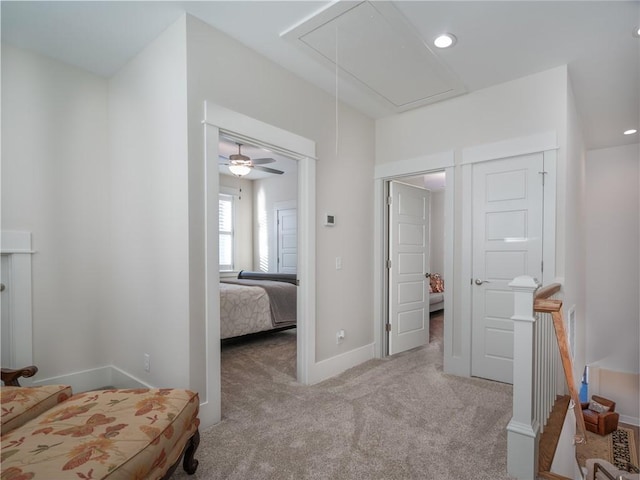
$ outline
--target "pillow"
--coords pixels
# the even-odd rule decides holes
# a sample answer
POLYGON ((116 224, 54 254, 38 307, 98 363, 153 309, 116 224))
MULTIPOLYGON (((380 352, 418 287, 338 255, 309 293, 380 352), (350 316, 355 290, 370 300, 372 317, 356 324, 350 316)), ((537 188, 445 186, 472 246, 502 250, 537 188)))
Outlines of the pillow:
POLYGON ((610 409, 611 408, 593 400, 589 403, 589 404, 588 408, 593 411, 599 413, 605 413, 609 411, 610 409))
POLYGON ((440 274, 436 273, 435 273, 431 275, 430 280, 430 293, 440 293, 444 292, 444 282, 440 274))

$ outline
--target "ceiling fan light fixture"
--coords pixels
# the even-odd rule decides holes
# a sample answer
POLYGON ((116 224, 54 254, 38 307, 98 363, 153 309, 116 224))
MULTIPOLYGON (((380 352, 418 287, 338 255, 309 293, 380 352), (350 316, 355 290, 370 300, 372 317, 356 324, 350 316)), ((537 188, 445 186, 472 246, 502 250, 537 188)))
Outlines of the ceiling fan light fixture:
POLYGON ((229 167, 230 172, 234 175, 240 177, 247 175, 251 170, 251 168, 245 165, 237 164, 230 164, 229 167))
POLYGON ((441 49, 448 48, 452 46, 457 42, 457 38, 452 34, 448 33, 444 33, 435 38, 433 43, 436 47, 441 49))

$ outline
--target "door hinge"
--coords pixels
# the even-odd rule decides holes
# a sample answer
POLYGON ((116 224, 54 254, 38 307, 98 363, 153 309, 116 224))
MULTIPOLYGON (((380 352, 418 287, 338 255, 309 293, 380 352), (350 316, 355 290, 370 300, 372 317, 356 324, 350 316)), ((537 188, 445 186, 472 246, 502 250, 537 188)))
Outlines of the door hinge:
POLYGON ((544 270, 544 261, 541 261, 541 272, 545 271, 544 270))
POLYGON ((392 264, 391 260, 387 260, 386 263, 386 267, 387 269, 391 269, 392 265, 392 264))
POLYGON ((389 323, 388 322, 385 326, 386 333, 387 332, 391 332, 391 324, 389 323))
POLYGON ((542 179, 542 184, 544 187, 545 183, 545 176, 546 176, 548 172, 544 171, 540 171, 542 172, 537 172, 541 175, 542 179))
POLYGON ((387 199, 387 205, 392 205, 392 200, 393 202, 392 196, 388 196, 387 199))

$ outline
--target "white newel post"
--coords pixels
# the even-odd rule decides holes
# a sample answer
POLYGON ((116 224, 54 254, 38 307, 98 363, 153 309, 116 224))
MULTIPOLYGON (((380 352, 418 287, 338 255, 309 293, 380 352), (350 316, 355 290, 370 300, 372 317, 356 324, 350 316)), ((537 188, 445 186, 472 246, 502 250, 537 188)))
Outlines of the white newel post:
POLYGON ((514 315, 510 318, 514 321, 513 394, 513 416, 507 427, 508 450, 507 467, 509 474, 519 479, 535 480, 537 474, 538 464, 538 442, 539 426, 534 414, 535 336, 535 318, 533 307, 535 292, 539 286, 534 279, 528 276, 521 276, 514 279, 509 285, 514 293, 514 315))

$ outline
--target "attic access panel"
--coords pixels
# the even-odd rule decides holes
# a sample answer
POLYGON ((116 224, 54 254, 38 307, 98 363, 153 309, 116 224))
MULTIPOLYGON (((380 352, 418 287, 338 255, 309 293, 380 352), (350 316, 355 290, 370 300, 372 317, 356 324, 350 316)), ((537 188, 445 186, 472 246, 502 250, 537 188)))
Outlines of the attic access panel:
POLYGON ((285 38, 295 42, 311 55, 334 70, 338 68, 349 79, 358 83, 398 112, 459 95, 465 91, 461 83, 419 37, 401 13, 388 2, 373 3, 366 1, 356 4, 349 2, 337 2, 284 34, 285 38))

